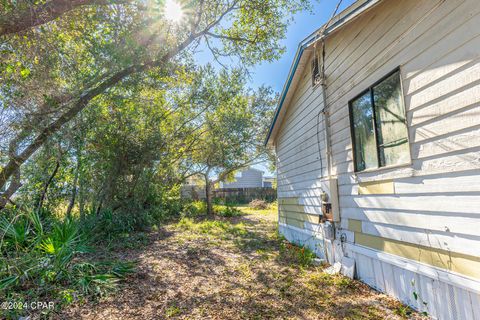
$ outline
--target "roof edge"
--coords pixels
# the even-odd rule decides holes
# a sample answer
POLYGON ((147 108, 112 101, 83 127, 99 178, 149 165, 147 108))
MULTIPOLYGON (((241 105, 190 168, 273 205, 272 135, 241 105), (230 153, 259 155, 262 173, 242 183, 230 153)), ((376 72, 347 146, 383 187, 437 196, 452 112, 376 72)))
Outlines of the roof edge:
POLYGON ((357 17, 368 9, 381 1, 382 0, 364 0, 364 2, 358 5, 358 1, 354 3, 344 10, 335 16, 332 24, 326 28, 322 36, 318 36, 318 32, 326 25, 323 25, 312 33, 299 43, 293 62, 290 68, 288 76, 281 93, 279 102, 275 111, 274 117, 270 126, 269 131, 263 145, 267 145, 272 137, 272 132, 275 126, 282 108, 299 63, 305 50, 312 44, 323 37, 324 38, 353 19, 357 17))

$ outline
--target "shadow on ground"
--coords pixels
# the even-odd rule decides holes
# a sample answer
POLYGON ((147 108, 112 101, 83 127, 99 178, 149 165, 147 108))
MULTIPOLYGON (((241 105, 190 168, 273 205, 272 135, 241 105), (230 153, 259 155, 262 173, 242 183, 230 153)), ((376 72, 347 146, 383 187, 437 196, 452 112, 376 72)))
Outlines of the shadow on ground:
POLYGON ((305 264, 301 266, 296 259, 299 249, 289 249, 276 232, 275 213, 268 214, 251 214, 238 217, 207 219, 183 219, 152 233, 146 246, 112 253, 118 258, 138 261, 138 272, 122 285, 118 292, 95 303, 73 305, 61 314, 55 315, 59 319, 295 319, 397 319, 401 305, 392 299, 371 290, 365 285, 341 276, 331 276, 323 273, 321 268, 305 264))

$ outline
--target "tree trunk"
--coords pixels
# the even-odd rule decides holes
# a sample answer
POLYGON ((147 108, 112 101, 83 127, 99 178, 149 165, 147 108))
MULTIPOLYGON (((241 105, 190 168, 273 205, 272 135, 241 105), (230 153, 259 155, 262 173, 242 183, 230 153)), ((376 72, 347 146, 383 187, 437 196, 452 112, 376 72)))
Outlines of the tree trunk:
POLYGON ((205 177, 205 189, 206 197, 207 211, 207 215, 214 215, 213 207, 212 202, 212 184, 207 174, 205 177))
POLYGON ((37 211, 41 211, 39 210, 43 207, 43 203, 45 199, 47 191, 55 176, 58 171, 60 164, 59 160, 57 160, 56 163, 55 167, 52 173, 47 181, 45 185, 37 206, 37 211))
POLYGON ((74 206, 76 198, 77 192, 77 187, 78 179, 80 168, 80 160, 79 155, 80 157, 80 152, 77 152, 77 163, 75 171, 74 179, 72 189, 72 195, 70 200, 69 205, 67 209, 66 214, 67 217, 71 217, 71 212, 74 206))
POLYGON ((11 182, 8 188, 0 196, 0 210, 2 210, 10 200, 11 196, 22 186, 20 179, 20 170, 18 169, 14 174, 12 178, 11 182))
POLYGON ((153 67, 157 67, 167 62, 190 45, 195 39, 199 38, 205 34, 207 30, 190 35, 186 40, 175 48, 171 50, 158 60, 151 60, 139 65, 133 65, 104 78, 99 84, 82 92, 79 97, 75 97, 68 95, 61 96, 54 99, 65 105, 71 104, 71 107, 63 114, 53 122, 46 126, 24 149, 19 155, 10 156, 6 165, 0 169, 0 189, 4 187, 13 174, 47 141, 49 137, 55 133, 65 124, 71 120, 86 107, 91 100, 102 93, 109 88, 115 85, 130 75, 147 70, 153 67))
POLYGON ((84 221, 85 215, 85 178, 84 180, 83 174, 80 173, 79 184, 79 208, 80 218, 83 222, 84 221))

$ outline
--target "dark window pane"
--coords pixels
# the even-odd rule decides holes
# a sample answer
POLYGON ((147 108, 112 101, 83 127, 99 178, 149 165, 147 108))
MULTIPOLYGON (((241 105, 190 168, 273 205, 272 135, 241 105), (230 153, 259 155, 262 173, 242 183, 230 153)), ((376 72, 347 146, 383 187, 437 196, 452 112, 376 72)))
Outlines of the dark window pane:
POLYGON ((401 96, 400 76, 397 72, 392 75, 373 88, 373 92, 376 117, 376 123, 379 147, 380 166, 394 165, 408 163, 410 159, 407 128, 405 122, 405 111, 401 96))
POLYGON ((353 124, 355 153, 356 170, 361 171, 370 168, 374 168, 378 167, 377 153, 373 121, 373 111, 370 91, 362 96, 351 102, 352 114, 352 120, 353 124))

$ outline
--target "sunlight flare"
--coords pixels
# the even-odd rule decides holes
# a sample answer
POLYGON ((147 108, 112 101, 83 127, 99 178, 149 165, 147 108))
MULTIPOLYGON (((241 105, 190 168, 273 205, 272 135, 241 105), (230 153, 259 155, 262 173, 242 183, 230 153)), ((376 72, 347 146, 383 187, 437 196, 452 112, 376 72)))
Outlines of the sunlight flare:
POLYGON ((164 10, 166 19, 170 20, 172 22, 177 23, 181 22, 184 16, 184 11, 181 5, 178 1, 172 0, 166 0, 164 10))

